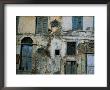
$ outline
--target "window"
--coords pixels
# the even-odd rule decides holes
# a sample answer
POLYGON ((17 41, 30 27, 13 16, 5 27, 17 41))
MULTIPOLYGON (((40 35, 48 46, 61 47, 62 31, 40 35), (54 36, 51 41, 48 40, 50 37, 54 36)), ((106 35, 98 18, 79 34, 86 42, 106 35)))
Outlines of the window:
POLYGON ((94 74, 94 54, 87 54, 87 74, 94 74))
POLYGON ((46 16, 39 16, 37 17, 36 18, 36 22, 37 23, 36 26, 37 24, 36 28, 37 26, 36 33, 47 33, 48 29, 48 17, 46 16))
POLYGON ((72 19, 72 30, 82 30, 83 28, 83 16, 73 16, 72 19))
POLYGON ((89 41, 88 45, 90 48, 94 48, 94 40, 90 40, 90 43, 89 41))
POLYGON ((75 55, 76 51, 76 42, 67 42, 67 55, 75 55))
POLYGON ((59 55, 60 53, 60 51, 59 50, 55 50, 55 55, 59 55))
POLYGON ((67 61, 65 65, 65 74, 77 74, 77 65, 76 61, 67 61))

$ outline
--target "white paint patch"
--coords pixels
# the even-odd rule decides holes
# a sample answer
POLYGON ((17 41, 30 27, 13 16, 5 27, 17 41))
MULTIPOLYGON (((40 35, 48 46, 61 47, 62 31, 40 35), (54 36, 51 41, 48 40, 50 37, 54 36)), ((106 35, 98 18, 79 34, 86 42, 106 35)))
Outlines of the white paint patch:
POLYGON ((65 31, 72 30, 72 16, 63 16, 62 19, 62 30, 65 31))
POLYGON ((91 30, 93 30, 93 25, 94 27, 93 23, 94 25, 93 20, 93 16, 86 16, 84 17, 83 18, 83 30, 88 30, 86 29, 91 30))

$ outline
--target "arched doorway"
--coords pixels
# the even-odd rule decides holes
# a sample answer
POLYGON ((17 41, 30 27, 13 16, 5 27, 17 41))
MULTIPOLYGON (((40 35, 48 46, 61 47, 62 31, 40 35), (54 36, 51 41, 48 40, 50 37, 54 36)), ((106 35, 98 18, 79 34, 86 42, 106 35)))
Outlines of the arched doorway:
POLYGON ((21 56, 20 69, 21 71, 22 69, 23 73, 27 73, 31 72, 32 68, 32 44, 33 42, 31 38, 30 37, 26 37, 22 39, 21 44, 21 54, 20 52, 21 56))

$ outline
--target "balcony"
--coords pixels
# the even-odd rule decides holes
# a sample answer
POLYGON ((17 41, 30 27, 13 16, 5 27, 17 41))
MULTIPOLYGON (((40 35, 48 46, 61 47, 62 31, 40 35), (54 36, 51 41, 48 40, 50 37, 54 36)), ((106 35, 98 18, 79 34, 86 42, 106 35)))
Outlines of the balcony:
POLYGON ((63 36, 69 39, 70 38, 74 37, 75 40, 75 36, 78 40, 78 38, 81 39, 79 38, 88 39, 90 38, 90 39, 94 38, 94 30, 80 30, 72 31, 74 30, 69 30, 67 31, 62 33, 63 36))

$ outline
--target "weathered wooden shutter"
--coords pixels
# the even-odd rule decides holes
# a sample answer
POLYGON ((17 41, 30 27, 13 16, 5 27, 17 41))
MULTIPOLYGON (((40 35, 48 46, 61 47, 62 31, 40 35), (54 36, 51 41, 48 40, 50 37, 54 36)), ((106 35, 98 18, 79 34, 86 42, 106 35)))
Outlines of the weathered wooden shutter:
POLYGON ((37 33, 41 33, 42 31, 42 18, 41 17, 37 17, 37 33))
POLYGON ((73 16, 72 19, 72 30, 82 30, 83 28, 83 16, 73 16))
POLYGON ((48 17, 47 16, 43 17, 44 16, 38 16, 37 19, 37 33, 47 33, 48 29, 48 17))

